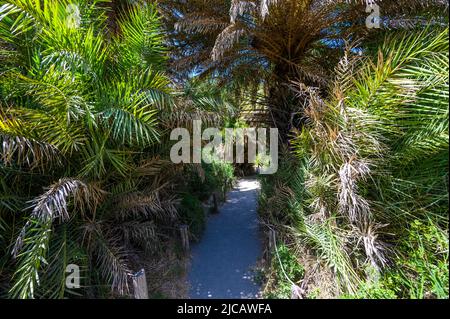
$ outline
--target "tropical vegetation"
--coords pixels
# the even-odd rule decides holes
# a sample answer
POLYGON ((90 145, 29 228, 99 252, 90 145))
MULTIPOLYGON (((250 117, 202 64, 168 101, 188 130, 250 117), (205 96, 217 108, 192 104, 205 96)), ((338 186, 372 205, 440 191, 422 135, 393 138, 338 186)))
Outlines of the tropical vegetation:
POLYGON ((206 223, 205 203, 214 195, 223 200, 237 175, 252 172, 252 166, 232 163, 173 164, 169 159, 171 130, 182 126, 192 131, 192 121, 200 118, 205 125, 223 128, 254 126, 279 128, 279 172, 260 177, 259 215, 276 246, 261 274, 264 298, 449 298, 448 236, 449 68, 448 0, 378 1, 350 0, 160 0, 156 1, 70 0, 0 0, 0 271, 0 296, 7 298, 123 298, 132 297, 131 276, 143 267, 151 278, 150 296, 177 297, 158 290, 158 280, 169 280, 160 269, 173 267, 185 258, 180 248, 179 225, 188 225, 192 240, 200 240, 206 223), (66 268, 73 263, 81 267, 82 289, 66 288, 66 268), (365 22, 374 3, 381 9, 380 28, 369 29, 365 22))

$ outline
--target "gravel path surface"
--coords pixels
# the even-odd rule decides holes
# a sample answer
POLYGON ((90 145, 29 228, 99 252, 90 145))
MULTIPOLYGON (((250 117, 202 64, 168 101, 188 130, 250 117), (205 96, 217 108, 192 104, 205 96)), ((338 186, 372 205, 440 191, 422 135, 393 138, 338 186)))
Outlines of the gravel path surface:
POLYGON ((219 213, 209 217, 205 231, 199 243, 192 246, 192 255, 191 268, 188 275, 190 286, 190 298, 212 298, 216 299, 237 298, 258 298, 260 288, 253 280, 253 269, 258 259, 261 255, 261 244, 259 236, 259 228, 257 212, 257 192, 259 185, 256 179, 247 178, 239 180, 237 187, 228 193, 227 200, 220 208, 219 213))

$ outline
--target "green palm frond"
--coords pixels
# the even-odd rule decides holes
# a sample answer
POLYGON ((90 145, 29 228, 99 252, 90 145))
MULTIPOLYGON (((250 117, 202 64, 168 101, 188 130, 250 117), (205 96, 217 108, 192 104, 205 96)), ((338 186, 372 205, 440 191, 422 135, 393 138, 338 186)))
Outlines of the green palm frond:
POLYGON ((81 153, 83 157, 83 166, 79 171, 80 176, 88 177, 101 178, 107 175, 112 175, 116 173, 120 176, 126 176, 131 169, 131 166, 129 161, 131 154, 129 152, 111 147, 107 144, 108 138, 103 136, 96 136, 94 139, 85 145, 81 153), (114 169, 111 172, 110 169, 114 169))
POLYGON ((401 234, 412 218, 424 219, 429 216, 441 221, 448 220, 448 96, 448 28, 429 27, 411 33, 397 32, 386 38, 377 55, 372 58, 351 57, 349 50, 338 65, 334 82, 330 87, 330 94, 325 100, 315 91, 298 84, 297 94, 308 95, 310 102, 305 111, 305 124, 293 141, 294 151, 306 173, 303 200, 292 207, 299 211, 298 226, 291 231, 307 246, 317 250, 318 256, 327 261, 344 284, 345 290, 353 294, 360 285, 363 273, 355 268, 368 263, 377 271, 392 265, 392 253, 396 254, 396 248, 392 247, 392 234, 401 234))
POLYGON ((17 259, 19 259, 18 266, 14 273, 13 279, 14 283, 10 291, 10 296, 14 298, 19 298, 23 299, 30 298, 34 298, 37 287, 40 283, 39 278, 39 272, 42 266, 47 264, 46 258, 51 232, 51 220, 43 221, 32 219, 27 222, 26 230, 25 227, 20 234, 18 242, 16 242, 16 247, 21 250, 16 252, 17 259))
POLYGON ((46 284, 40 286, 37 290, 37 294, 39 298, 52 299, 60 299, 70 297, 77 297, 81 296, 77 289, 72 289, 66 285, 68 265, 75 265, 80 272, 78 279, 80 283, 81 289, 86 285, 86 278, 88 258, 86 252, 80 245, 78 237, 78 228, 72 224, 68 223, 60 226, 55 229, 53 237, 49 244, 48 255, 46 259, 48 263, 41 273, 40 280, 46 284))
POLYGON ((144 6, 135 6, 126 13, 121 16, 118 22, 121 34, 117 40, 122 59, 120 62, 125 67, 160 67, 165 60, 165 47, 162 45, 163 35, 160 30, 160 19, 158 13, 154 4, 148 4, 144 6))
MULTIPOLYGON (((161 224, 172 224, 175 220, 178 202, 169 190, 158 189, 159 176, 172 174, 163 160, 158 160, 158 142, 167 138, 161 112, 169 112, 175 117, 172 84, 163 71, 167 58, 160 18, 155 4, 136 2, 119 5, 108 0, 55 1, 9 0, 0 2, 0 171, 2 177, 0 191, 0 210, 13 230, 20 229, 20 233, 10 234, 17 241, 13 249, 15 263, 8 255, 1 259, 2 265, 10 265, 5 274, 14 273, 9 296, 24 298, 58 298, 105 292, 101 285, 108 282, 119 294, 128 294, 130 249, 151 249, 159 238, 156 233, 161 224), (75 291, 65 288, 65 267, 71 263, 79 264, 85 277, 83 289, 75 291), (111 203, 126 202, 124 194, 135 194, 135 205, 113 207, 111 203), (94 288, 92 280, 100 280, 101 284, 94 288), (132 218, 138 215, 140 223, 133 223, 132 218), (111 216, 114 208, 121 216, 111 216), (8 218, 11 212, 21 217, 8 218), (153 241, 148 246, 144 243, 147 238, 153 241), (120 232, 116 227, 121 224, 125 227, 120 232), (112 5, 120 11, 111 12, 112 5), (79 235, 85 228, 85 237, 79 235)), ((1 239, 2 248, 6 245, 6 237, 1 239)))
POLYGON ((68 210, 68 201, 70 196, 73 200, 73 206, 82 212, 86 208, 96 209, 92 205, 98 203, 100 192, 90 192, 91 188, 81 181, 74 179, 63 179, 50 186, 49 190, 31 202, 32 211, 31 216, 27 221, 16 241, 13 251, 13 253, 18 259, 18 267, 14 274, 14 284, 10 292, 13 297, 28 298, 33 298, 35 294, 36 288, 40 283, 39 278, 39 273, 42 266, 48 264, 46 257, 48 251, 50 236, 52 229, 52 224, 55 219, 66 220, 70 218, 68 210))
POLYGON ((333 223, 332 219, 322 224, 306 221, 301 231, 303 235, 294 230, 294 234, 297 234, 302 242, 316 250, 318 255, 335 273, 338 279, 338 283, 342 285, 341 289, 350 293, 355 293, 361 283, 361 278, 354 266, 347 248, 345 245, 345 234, 340 234, 338 230, 331 225, 333 223))

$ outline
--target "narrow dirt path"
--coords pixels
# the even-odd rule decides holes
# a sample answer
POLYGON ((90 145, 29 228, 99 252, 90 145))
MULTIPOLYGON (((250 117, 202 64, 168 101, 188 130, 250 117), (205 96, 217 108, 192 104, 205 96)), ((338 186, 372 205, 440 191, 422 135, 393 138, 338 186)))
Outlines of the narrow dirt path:
POLYGON ((239 180, 237 187, 228 193, 227 200, 220 208, 219 213, 209 217, 205 232, 200 242, 192 247, 192 256, 191 267, 188 277, 190 285, 190 298, 258 298, 260 288, 253 280, 253 270, 261 253, 261 244, 259 234, 259 228, 257 212, 257 192, 259 185, 256 179, 247 178, 239 180))

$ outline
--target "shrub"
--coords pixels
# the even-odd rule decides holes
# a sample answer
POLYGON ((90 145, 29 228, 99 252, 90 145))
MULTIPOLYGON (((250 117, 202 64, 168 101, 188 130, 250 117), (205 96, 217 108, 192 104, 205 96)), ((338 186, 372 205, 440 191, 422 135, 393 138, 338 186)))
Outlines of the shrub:
POLYGON ((206 220, 206 215, 203 208, 200 200, 194 195, 190 193, 185 193, 182 198, 181 205, 179 211, 181 220, 188 225, 191 233, 197 240, 203 232, 205 226, 206 220))
POLYGON ((198 172, 194 172, 190 176, 188 184, 190 192, 196 195, 201 200, 206 200, 213 192, 218 191, 223 194, 231 188, 234 180, 234 168, 232 164, 218 161, 214 161, 210 164, 202 163, 203 176, 199 176, 198 172))
POLYGON ((267 298, 290 298, 291 294, 292 282, 297 283, 303 278, 305 272, 303 267, 298 261, 296 255, 285 245, 283 244, 277 247, 278 255, 275 251, 272 261, 273 278, 275 281, 276 288, 268 294, 267 298), (287 276, 289 280, 285 277, 287 276))

